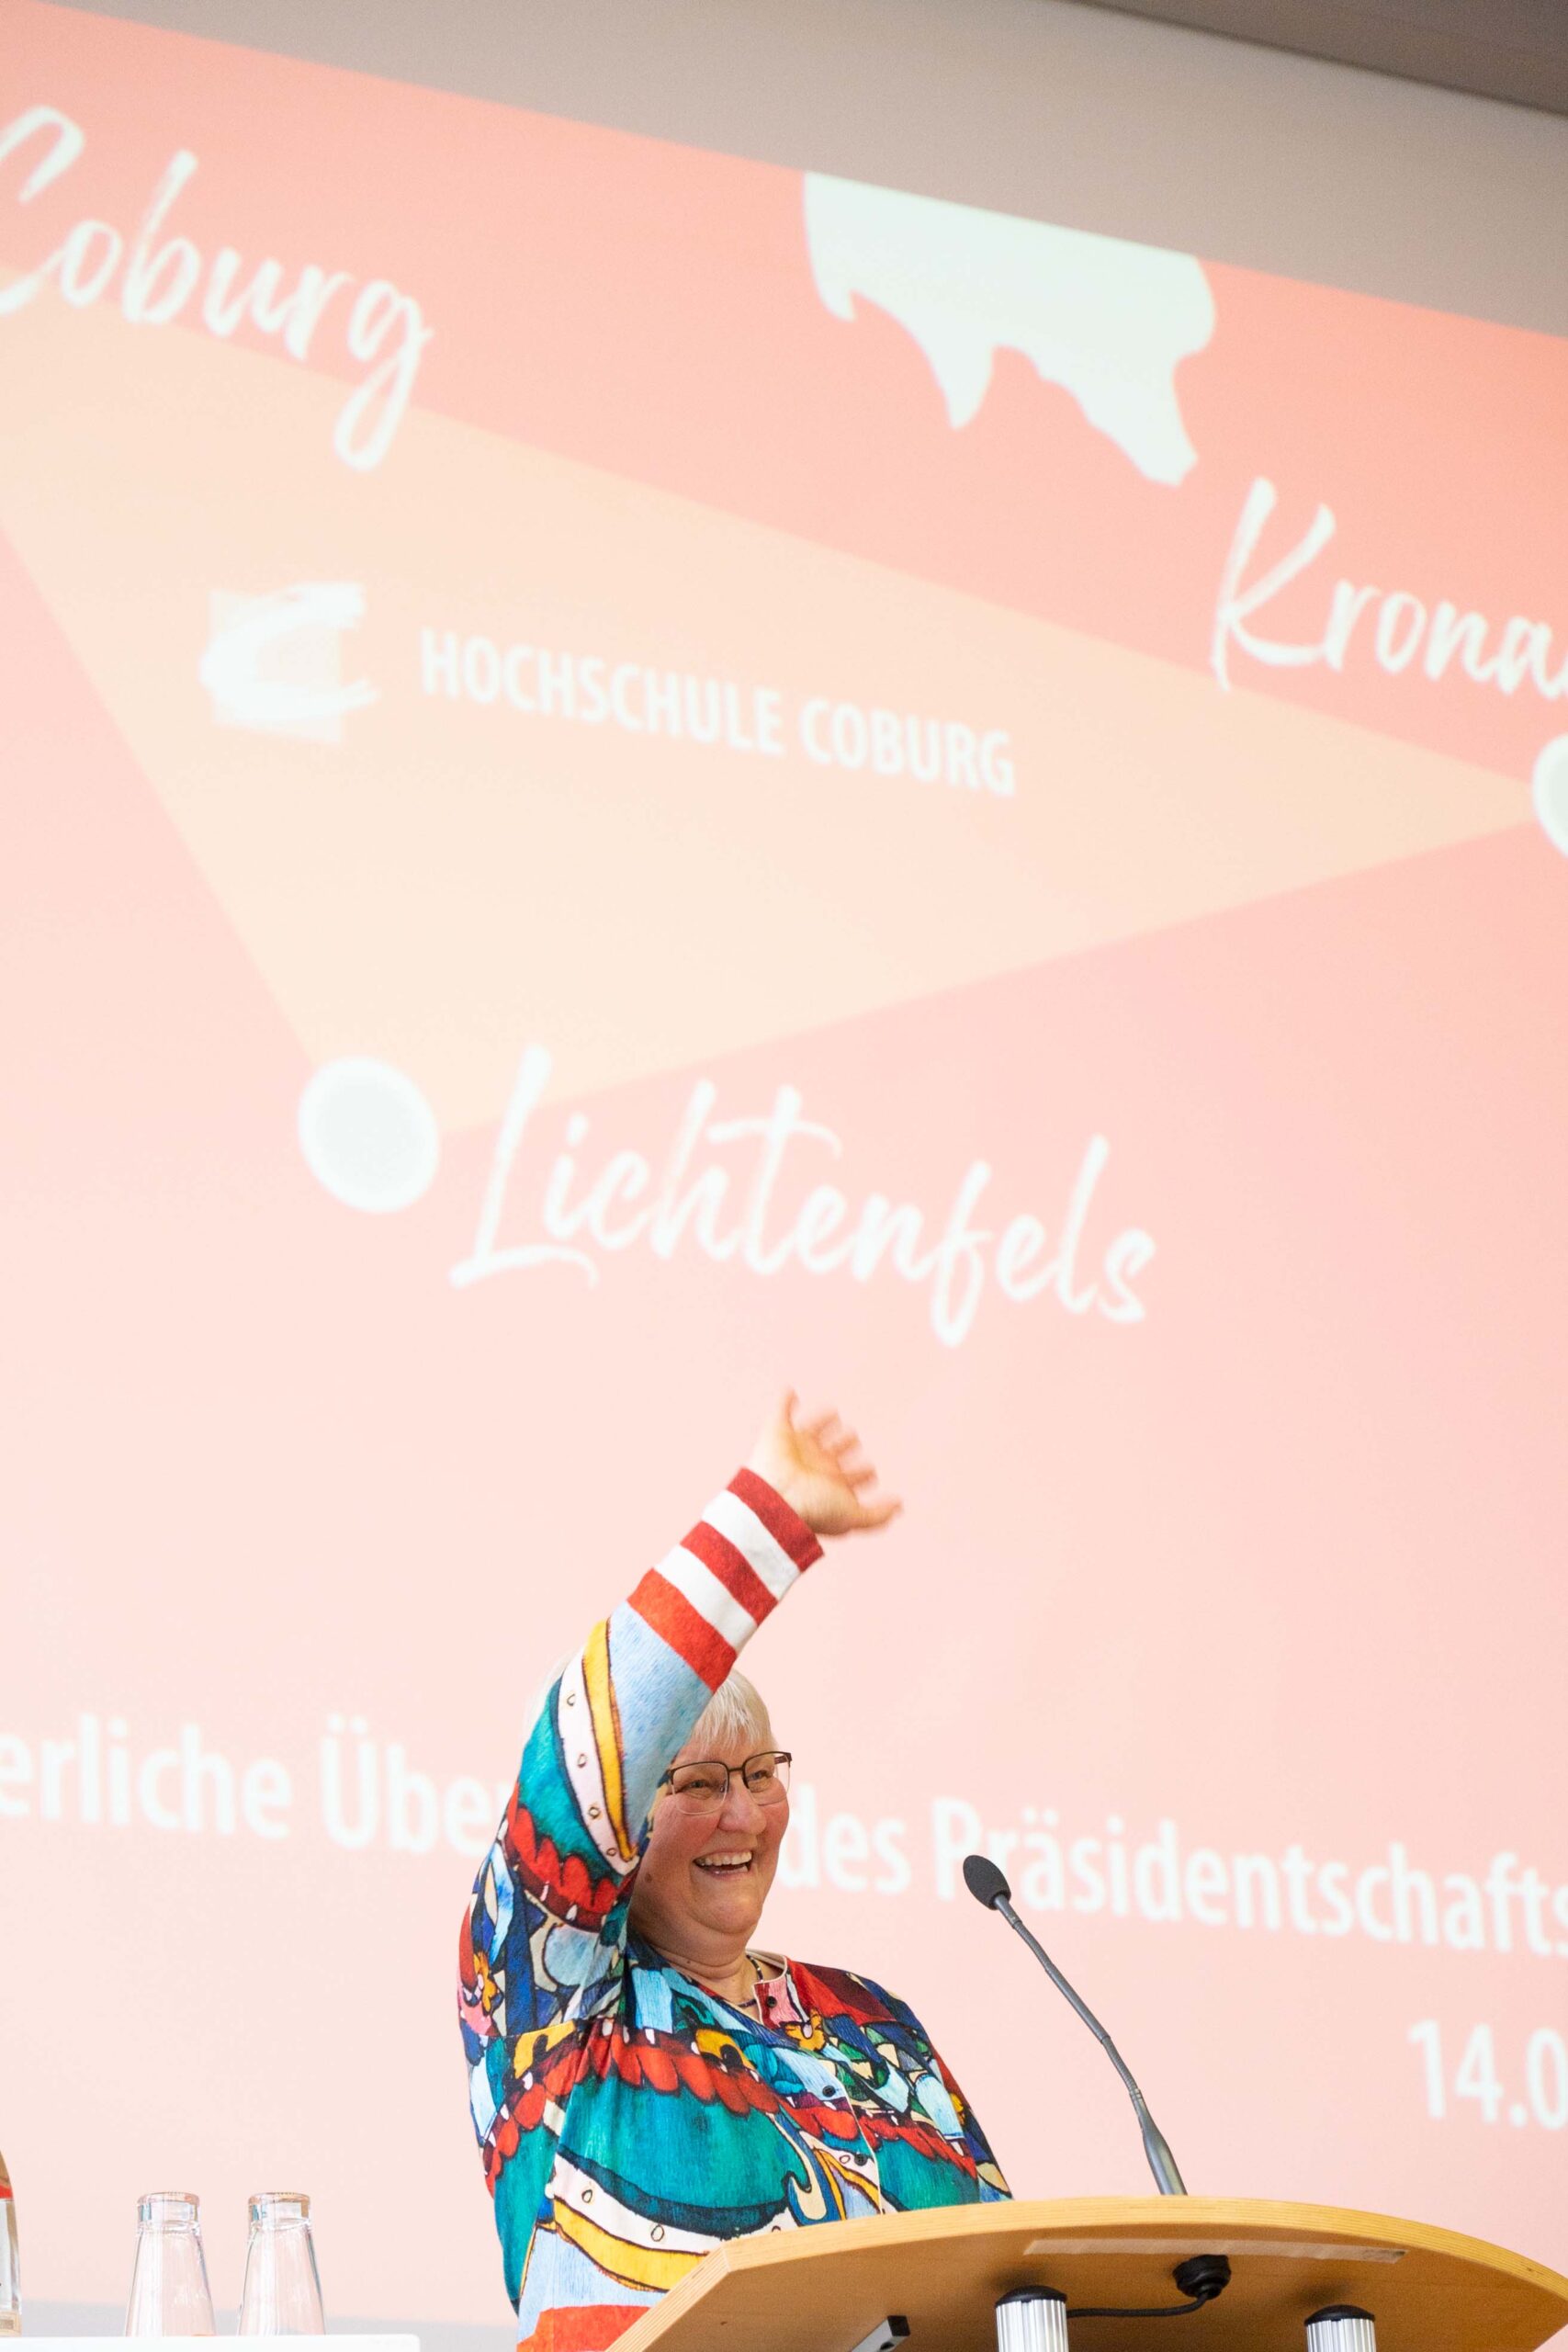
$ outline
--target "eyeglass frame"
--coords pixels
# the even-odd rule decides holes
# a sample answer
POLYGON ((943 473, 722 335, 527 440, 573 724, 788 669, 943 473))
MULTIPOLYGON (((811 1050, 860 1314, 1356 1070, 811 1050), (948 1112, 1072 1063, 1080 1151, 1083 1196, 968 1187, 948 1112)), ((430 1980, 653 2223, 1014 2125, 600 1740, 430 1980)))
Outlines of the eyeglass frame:
POLYGON ((680 1764, 672 1764, 660 1777, 656 1787, 668 1790, 673 1798, 681 1796, 672 1784, 674 1770, 705 1768, 725 1771, 726 1777, 724 1792, 714 1811, 721 1814, 728 1800, 731 1780, 739 1775, 753 1803, 765 1806, 765 1801, 758 1798, 746 1783, 745 1773, 750 1766, 769 1757, 785 1767, 783 1783, 784 1793, 788 1792, 788 1769, 793 1765, 793 1751, 772 1749, 757 1751, 737 1766, 727 1765, 719 1758, 690 1758, 680 1764))

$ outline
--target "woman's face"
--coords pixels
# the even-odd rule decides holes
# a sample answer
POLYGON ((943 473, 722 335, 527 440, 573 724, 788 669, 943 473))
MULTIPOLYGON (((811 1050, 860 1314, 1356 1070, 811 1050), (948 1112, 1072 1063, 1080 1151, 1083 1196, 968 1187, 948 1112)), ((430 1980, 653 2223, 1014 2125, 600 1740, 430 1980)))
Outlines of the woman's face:
MULTIPOLYGON (((671 1958, 699 1969, 732 1967, 755 1931, 773 1876, 789 1815, 788 1801, 760 1806, 737 1773, 731 1775, 725 1803, 717 1813, 705 1813, 664 1790, 654 1805, 650 1832, 633 1896, 630 1917, 633 1929, 671 1958)), ((746 1732, 726 1747, 708 1740, 683 1747, 674 1761, 683 1763, 711 1758, 736 1767, 772 1745, 771 1730, 746 1732)))

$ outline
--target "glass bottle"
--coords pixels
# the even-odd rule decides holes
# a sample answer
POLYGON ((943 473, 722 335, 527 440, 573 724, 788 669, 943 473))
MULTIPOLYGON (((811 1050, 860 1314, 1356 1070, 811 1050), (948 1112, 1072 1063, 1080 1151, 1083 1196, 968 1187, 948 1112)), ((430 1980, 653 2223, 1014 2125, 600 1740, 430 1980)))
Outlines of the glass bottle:
POLYGON ((139 2200, 137 2248, 125 2327, 126 2335, 213 2335, 215 2325, 199 2223, 199 2199, 187 2191, 148 2192, 139 2200))
POLYGON ((0 2337, 15 2336, 21 2333, 19 2260, 14 2197, 4 2156, 0 2154, 0 2337))
POLYGON ((300 2192, 257 2192, 249 2202, 250 2229, 238 2332, 242 2335, 323 2335, 325 2326, 321 2287, 310 2222, 310 2198, 300 2192))

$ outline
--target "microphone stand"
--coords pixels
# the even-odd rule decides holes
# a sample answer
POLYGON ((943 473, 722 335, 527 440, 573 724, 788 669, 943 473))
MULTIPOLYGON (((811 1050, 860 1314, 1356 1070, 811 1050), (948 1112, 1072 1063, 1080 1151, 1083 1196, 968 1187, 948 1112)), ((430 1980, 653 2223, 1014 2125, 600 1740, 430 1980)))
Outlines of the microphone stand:
MULTIPOLYGON (((982 1905, 999 1913, 1032 1952, 1059 1991, 1103 2048, 1126 2089, 1138 2119, 1143 2144, 1153 2177, 1162 2196, 1186 2196, 1185 2185, 1168 2143, 1154 2120, 1143 2093, 1105 2028, 1074 1989, 1014 1909, 1008 1883, 998 1867, 987 1857, 971 1853, 962 1868, 967 1889, 982 1905)), ((1179 2316, 1201 2310, 1223 2290, 1231 2277, 1229 2260, 1222 2255, 1199 2255, 1181 2262, 1173 2272, 1174 2283, 1189 2300, 1178 2304, 1126 2310, 1095 2307, 1069 2310, 1069 2318, 1179 2316)))

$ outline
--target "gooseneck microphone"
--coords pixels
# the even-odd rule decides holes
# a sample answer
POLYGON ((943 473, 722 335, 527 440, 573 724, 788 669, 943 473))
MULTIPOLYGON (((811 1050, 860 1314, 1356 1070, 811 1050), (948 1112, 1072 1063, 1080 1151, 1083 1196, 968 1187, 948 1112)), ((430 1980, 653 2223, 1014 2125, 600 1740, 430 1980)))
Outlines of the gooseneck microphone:
POLYGON ((1155 2123, 1140 2088, 1107 2031, 1066 1979, 1012 1907, 1010 1885, 998 1867, 987 1857, 972 1853, 964 1860, 963 1875, 970 1894, 984 1906, 998 1911, 1029 1948, 1055 1984, 1104 2049, 1127 2090, 1136 2114, 1148 2163, 1161 2195, 1183 2196, 1188 2193, 1169 2146, 1155 2123))

